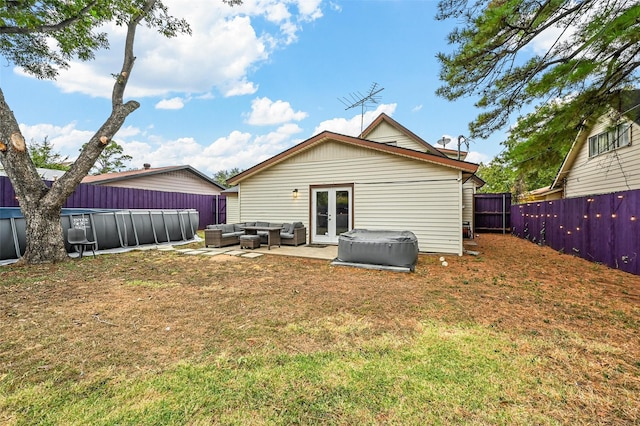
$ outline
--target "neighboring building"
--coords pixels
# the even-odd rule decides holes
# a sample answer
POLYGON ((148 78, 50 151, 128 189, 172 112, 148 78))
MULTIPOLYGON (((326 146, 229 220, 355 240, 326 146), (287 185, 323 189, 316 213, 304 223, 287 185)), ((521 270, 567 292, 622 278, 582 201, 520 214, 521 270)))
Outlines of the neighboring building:
MULTIPOLYGON (((66 172, 64 170, 50 169, 40 168, 36 168, 39 175, 43 180, 48 181, 55 181, 60 177, 66 172)), ((0 176, 7 176, 5 171, 0 165, 0 176)))
POLYGON ((239 189, 237 185, 233 187, 229 188, 222 191, 222 195, 226 196, 226 223, 232 224, 233 223, 240 223, 239 204, 238 199, 239 193, 239 189))
POLYGON ((339 234, 354 228, 372 229, 411 230, 418 238, 420 251, 459 254, 463 253, 462 225, 463 219, 463 185, 474 177, 478 165, 450 158, 382 113, 362 134, 363 139, 325 131, 229 179, 230 184, 237 185, 238 195, 236 207, 229 201, 228 208, 240 222, 262 220, 269 222, 284 222, 301 221, 308 225, 310 243, 336 244, 339 234))
POLYGON ((609 113, 600 118, 595 124, 588 129, 579 133, 550 189, 552 191, 563 190, 563 198, 569 198, 631 190, 640 189, 640 89, 630 91, 623 91, 609 113))
POLYGON ((192 167, 187 165, 162 167, 158 168, 151 168, 149 164, 145 164, 143 169, 115 173, 111 173, 85 177, 81 182, 88 184, 141 189, 169 192, 174 192, 205 195, 219 195, 224 188, 217 183, 211 178, 192 167))
POLYGON ((554 200, 561 199, 563 193, 562 188, 551 189, 551 186, 547 186, 541 188, 526 192, 518 197, 518 203, 524 203, 540 201, 549 201, 554 200))

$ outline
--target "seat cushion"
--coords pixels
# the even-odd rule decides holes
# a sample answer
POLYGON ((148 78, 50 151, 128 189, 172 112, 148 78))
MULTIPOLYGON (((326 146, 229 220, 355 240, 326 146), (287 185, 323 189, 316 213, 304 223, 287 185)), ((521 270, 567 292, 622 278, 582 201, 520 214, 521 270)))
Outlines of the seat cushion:
POLYGON ((260 236, 258 235, 242 235, 241 237, 240 235, 240 240, 259 240, 260 238, 260 236))
POLYGON ((207 224, 206 229, 212 229, 217 230, 215 229, 219 230, 222 229, 222 225, 208 225, 207 224))
POLYGON ((292 233, 281 232, 280 235, 282 239, 292 239, 294 238, 294 234, 292 233))
POLYGON ((265 222, 257 221, 255 226, 264 227, 268 227, 269 225, 269 223, 265 222))
POLYGON ((302 222, 294 222, 293 224, 294 228, 304 228, 304 226, 302 222))
POLYGON ((285 223, 282 225, 283 231, 282 229, 281 234, 284 233, 293 233, 293 230, 294 228, 292 223, 285 223))
POLYGON ((229 233, 233 233, 235 231, 234 229, 234 225, 232 224, 223 224, 222 226, 222 230, 223 234, 229 233))

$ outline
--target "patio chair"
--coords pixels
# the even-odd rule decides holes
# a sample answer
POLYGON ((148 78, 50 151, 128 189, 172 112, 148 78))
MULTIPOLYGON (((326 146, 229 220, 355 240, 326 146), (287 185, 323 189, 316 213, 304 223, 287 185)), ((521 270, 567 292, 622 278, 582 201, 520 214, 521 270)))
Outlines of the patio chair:
POLYGON ((90 248, 93 254, 94 259, 95 257, 95 251, 96 241, 89 241, 87 238, 85 229, 81 228, 70 228, 67 232, 67 240, 70 245, 80 254, 80 258, 83 258, 83 253, 86 248, 90 248))

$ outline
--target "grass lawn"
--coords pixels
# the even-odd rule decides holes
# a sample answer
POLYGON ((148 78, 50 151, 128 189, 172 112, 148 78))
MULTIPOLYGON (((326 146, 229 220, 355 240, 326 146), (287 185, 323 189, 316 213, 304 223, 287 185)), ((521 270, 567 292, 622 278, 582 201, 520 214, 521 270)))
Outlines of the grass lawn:
POLYGON ((85 258, 59 264, 0 268, 0 424, 127 424, 283 424, 415 424, 526 425, 587 424, 640 425, 640 278, 508 236, 483 234, 477 239, 480 256, 447 256, 448 267, 441 266, 437 256, 421 255, 414 274, 330 266, 328 261, 269 255, 251 259, 228 256, 195 256, 152 250, 85 258))

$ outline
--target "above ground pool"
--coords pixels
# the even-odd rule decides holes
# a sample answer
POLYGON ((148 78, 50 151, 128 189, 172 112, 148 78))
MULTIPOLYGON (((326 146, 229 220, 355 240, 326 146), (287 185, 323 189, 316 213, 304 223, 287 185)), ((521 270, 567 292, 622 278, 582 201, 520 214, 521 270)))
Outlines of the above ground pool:
MULTIPOLYGON (((194 239, 199 223, 199 214, 197 210, 190 209, 180 210, 126 210, 62 209, 61 216, 61 223, 64 235, 69 228, 84 228, 89 239, 97 242, 97 249, 102 250, 118 248, 134 247, 144 245, 186 241, 194 239)), ((21 257, 26 248, 26 232, 25 220, 19 208, 0 208, 0 260, 17 259, 21 257)), ((72 247, 65 241, 67 252, 72 252, 72 247)))

